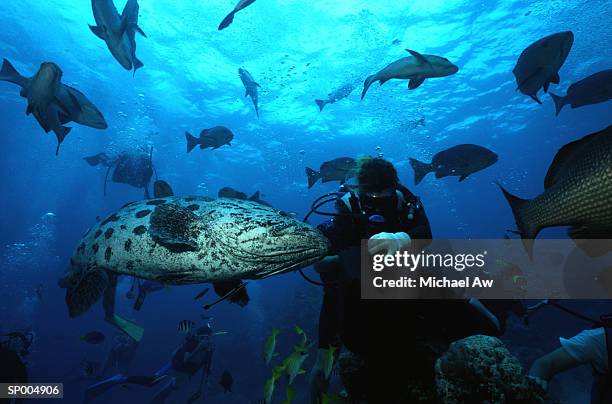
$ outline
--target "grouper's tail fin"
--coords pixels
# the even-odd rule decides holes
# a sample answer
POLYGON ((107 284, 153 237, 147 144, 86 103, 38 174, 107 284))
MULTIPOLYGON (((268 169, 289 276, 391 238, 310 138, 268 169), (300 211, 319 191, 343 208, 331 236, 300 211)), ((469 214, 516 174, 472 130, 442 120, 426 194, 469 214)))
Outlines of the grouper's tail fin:
POLYGON ((559 96, 551 92, 549 93, 553 100, 555 105, 556 111, 556 116, 558 116, 564 106, 569 103, 566 101, 566 97, 559 96))
POLYGON ((364 82, 364 87, 361 95, 361 99, 363 100, 369 88, 376 80, 376 75, 369 75, 364 82))
POLYGON ((418 185, 422 180, 428 173, 433 171, 433 167, 432 164, 424 163, 413 158, 410 158, 409 161, 414 171, 415 177, 415 185, 418 185))
POLYGON ((501 184, 497 183, 511 208, 517 227, 526 250, 530 258, 533 256, 533 242, 539 232, 541 227, 527 221, 524 214, 526 206, 531 202, 529 201, 515 196, 507 191, 501 184))
POLYGON ((196 138, 188 132, 186 130, 185 135, 187 143, 187 151, 188 153, 192 151, 198 144, 198 139, 196 138))
POLYGON ((26 87, 28 85, 29 79, 21 75, 7 59, 3 59, 2 66, 0 72, 0 81, 7 81, 18 85, 22 87, 26 87))
POLYGON ((144 333, 144 329, 135 323, 121 317, 115 314, 112 318, 106 320, 117 327, 122 331, 132 338, 134 340, 139 342, 142 338, 144 333))
POLYGON ((313 187, 316 182, 320 179, 320 173, 308 167, 306 167, 305 171, 307 176, 308 182, 308 187, 309 189, 313 187))

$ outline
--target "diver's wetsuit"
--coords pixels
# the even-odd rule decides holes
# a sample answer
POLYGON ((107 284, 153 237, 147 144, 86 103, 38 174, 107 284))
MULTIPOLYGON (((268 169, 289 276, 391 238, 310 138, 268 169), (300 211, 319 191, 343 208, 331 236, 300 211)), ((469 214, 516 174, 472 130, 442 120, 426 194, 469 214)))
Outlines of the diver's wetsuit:
POLYGON ((429 245, 432 234, 427 216, 417 197, 401 185, 399 189, 404 199, 403 205, 395 199, 390 208, 383 211, 369 212, 364 208, 366 215, 359 217, 344 215, 356 210, 348 208, 346 203, 339 202, 337 208, 339 215, 317 227, 329 238, 331 245, 330 255, 339 254, 341 264, 337 270, 321 274, 322 280, 326 283, 319 325, 319 348, 327 348, 339 340, 350 351, 359 355, 365 362, 368 403, 389 403, 402 402, 398 397, 397 386, 405 386, 407 380, 418 379, 429 385, 433 384, 435 359, 446 349, 449 342, 472 334, 475 327, 467 323, 473 316, 473 310, 467 301, 419 300, 362 300, 360 292, 360 241, 380 232, 405 232, 411 237, 413 246, 419 250, 429 245), (374 228, 368 225, 367 214, 383 214, 385 221, 374 228))

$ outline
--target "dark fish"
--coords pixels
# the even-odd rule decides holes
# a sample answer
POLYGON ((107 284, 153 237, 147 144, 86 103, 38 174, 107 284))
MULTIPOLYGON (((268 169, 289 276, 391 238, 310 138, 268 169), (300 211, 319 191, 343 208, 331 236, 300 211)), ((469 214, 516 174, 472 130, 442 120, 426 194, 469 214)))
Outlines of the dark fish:
POLYGON ((325 105, 334 103, 349 96, 355 88, 355 83, 347 83, 342 86, 336 90, 329 94, 325 100, 317 99, 315 101, 321 112, 325 106, 325 105))
POLYGON ((234 16, 237 12, 247 7, 256 1, 254 0, 240 0, 233 10, 223 19, 218 28, 218 30, 222 30, 226 28, 233 22, 234 16))
POLYGON ((55 153, 58 154, 60 145, 71 129, 62 125, 72 121, 87 126, 99 129, 106 129, 107 125, 102 115, 94 105, 79 91, 62 83, 61 79, 63 74, 60 68, 54 63, 42 63, 35 76, 27 78, 21 75, 7 59, 3 59, 2 68, 0 72, 0 80, 9 82, 19 85, 22 89, 19 95, 28 99, 26 114, 32 113, 46 133, 53 130, 59 142, 55 153))
POLYGON ((225 370, 222 375, 220 380, 219 383, 223 388, 224 389, 224 393, 231 392, 232 392, 232 388, 234 380, 232 375, 231 374, 228 370, 225 370))
POLYGON ((528 46, 521 54, 512 72, 516 79, 517 89, 524 94, 529 96, 539 104, 541 103, 537 96, 538 91, 543 88, 546 93, 548 90, 550 83, 558 84, 560 80, 559 75, 559 71, 566 59, 570 51, 573 44, 574 36, 571 31, 567 31, 554 34, 541 39, 528 46))
POLYGON ((564 97, 555 95, 551 92, 550 94, 555 104, 556 110, 556 116, 558 116, 561 110, 565 105, 570 104, 572 108, 576 108, 580 107, 604 102, 612 99, 612 69, 608 69, 594 74, 570 85, 564 97))
POLYGON ((98 344, 102 343, 105 339, 105 338, 104 334, 98 331, 92 331, 80 337, 81 340, 89 344, 98 344))
POLYGON ((105 167, 109 167, 113 164, 113 160, 106 153, 102 152, 92 156, 82 158, 91 166, 96 166, 101 165, 105 167))
POLYGON ((257 117, 259 118, 258 107, 258 88, 260 85, 255 81, 250 73, 246 69, 240 68, 239 73, 240 78, 244 86, 246 91, 245 96, 250 96, 254 105, 257 117))
POLYGON ((209 292, 209 288, 207 287, 200 291, 194 298, 194 300, 197 300, 203 297, 209 292))
POLYGON ((512 210, 519 231, 528 253, 532 255, 533 241, 543 228, 559 226, 570 226, 569 234, 584 251, 593 256, 599 256, 609 251, 610 243, 605 240, 601 242, 585 240, 592 239, 608 239, 612 233, 612 180, 610 172, 612 165, 612 125, 603 130, 586 136, 579 140, 567 144, 560 148, 549 168, 544 181, 545 192, 533 199, 527 200, 516 197, 500 186, 512 210))
POLYGON ((183 320, 179 322, 178 327, 178 331, 181 333, 189 334, 192 330, 195 325, 195 322, 191 320, 183 320))
POLYGON ((356 175, 356 169, 357 167, 355 159, 348 157, 341 157, 330 161, 324 162, 321 166, 319 172, 307 167, 305 171, 308 179, 308 188, 310 189, 319 179, 322 183, 333 181, 340 181, 341 184, 345 182, 356 175))
POLYGON ((172 189, 170 185, 165 181, 161 180, 158 180, 154 182, 154 198, 160 198, 174 196, 173 190, 172 189))
POLYGON ((249 197, 244 193, 236 190, 230 187, 222 187, 218 193, 218 197, 223 198, 229 198, 252 201, 266 206, 272 207, 272 205, 265 201, 261 199, 261 195, 259 191, 256 191, 253 195, 249 197))
POLYGON ((202 130, 198 139, 188 132, 185 132, 187 143, 187 152, 190 152, 195 146, 199 145, 201 149, 209 148, 216 149, 226 144, 231 146, 231 142, 235 136, 228 128, 221 126, 217 126, 209 129, 202 130))
POLYGON ((408 159, 415 173, 415 185, 420 183, 424 176, 431 172, 435 173, 436 178, 441 178, 449 176, 458 176, 460 181, 464 180, 470 175, 486 168, 497 162, 498 158, 497 154, 481 146, 470 144, 461 144, 435 154, 431 163, 424 163, 412 158, 408 159))

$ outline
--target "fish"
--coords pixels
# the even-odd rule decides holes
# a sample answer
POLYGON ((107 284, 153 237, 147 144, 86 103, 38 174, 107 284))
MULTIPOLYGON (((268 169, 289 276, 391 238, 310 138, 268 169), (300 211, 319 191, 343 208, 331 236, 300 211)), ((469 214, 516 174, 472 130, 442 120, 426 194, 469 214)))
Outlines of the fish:
POLYGON ((281 377, 284 372, 284 369, 282 365, 279 365, 274 368, 271 376, 266 382, 264 386, 264 397, 263 404, 271 404, 274 393, 276 381, 281 377))
POLYGON ((231 198, 243 200, 247 200, 255 202, 267 206, 272 207, 272 205, 265 201, 261 199, 261 195, 260 191, 256 191, 254 194, 249 197, 244 193, 236 190, 230 187, 222 187, 218 192, 218 198, 231 198))
POLYGON ((544 182, 544 192, 531 200, 518 198, 506 190, 502 185, 498 184, 512 211, 521 238, 530 257, 532 257, 534 240, 542 229, 550 227, 569 226, 569 236, 574 239, 577 245, 590 256, 601 256, 609 251, 609 241, 596 242, 597 239, 608 239, 612 231, 612 203, 608 203, 612 198, 612 177, 609 172, 612 165, 612 125, 602 130, 588 135, 580 139, 569 143, 559 149, 548 169, 544 182))
POLYGON ((340 157, 323 163, 320 167, 319 171, 316 171, 308 167, 305 169, 308 181, 308 187, 309 189, 313 187, 317 181, 321 180, 322 183, 333 181, 338 181, 342 184, 356 175, 357 164, 355 159, 350 157, 340 157))
POLYGON ((328 94, 327 99, 321 100, 323 99, 316 99, 315 102, 318 106, 321 112, 326 105, 335 103, 349 96, 355 88, 355 83, 346 83, 339 88, 332 92, 328 94))
POLYGON ((278 328, 272 328, 271 336, 268 336, 265 342, 263 352, 264 360, 265 364, 269 364, 272 358, 279 354, 275 352, 276 346, 276 337, 279 335, 280 331, 278 328))
POLYGON ((92 331, 80 337, 81 340, 89 344, 98 344, 102 343, 105 339, 105 335, 102 333, 98 331, 92 331))
POLYGON ((185 134, 187 142, 187 153, 193 150, 198 144, 201 149, 209 148, 216 149, 224 145, 231 145, 234 135, 231 130, 222 126, 218 126, 202 130, 198 139, 186 131, 185 134))
POLYGON ((178 327, 177 328, 180 333, 189 334, 192 332, 194 325, 195 327, 195 322, 191 320, 183 320, 178 323, 178 327))
POLYGON ((234 380, 233 377, 230 372, 226 369, 223 373, 219 382, 219 384, 223 387, 224 391, 224 393, 231 392, 232 392, 232 388, 234 380))
POLYGON ((250 96, 254 105, 257 117, 259 118, 258 105, 258 88, 261 87, 253 78, 251 74, 245 69, 239 67, 239 75, 242 82, 245 88, 245 97, 250 96))
POLYGON ((472 144, 463 144, 449 148, 434 155, 431 163, 424 163, 411 157, 409 161, 415 173, 415 185, 418 185, 429 172, 434 172, 437 179, 449 176, 458 176, 460 182, 466 179, 469 175, 482 170, 494 164, 498 161, 498 155, 484 147, 472 144))
POLYGON ((330 345, 330 347, 326 350, 323 356, 323 371, 326 379, 329 379, 330 375, 331 375, 334 364, 335 358, 335 354, 337 350, 337 347, 330 345))
POLYGON ((559 96, 551 92, 549 93, 554 102, 556 110, 556 116, 558 116, 564 106, 569 104, 573 109, 588 105, 591 105, 608 101, 612 98, 612 69, 608 69, 594 74, 587 77, 570 85, 565 96, 559 96))
POLYGON ((282 404, 292 404, 296 396, 296 390, 287 385, 286 388, 286 396, 285 400, 282 401, 282 404))
POLYGON ((238 283, 247 279, 261 279, 303 268, 323 258, 329 250, 329 240, 315 228, 292 217, 281 214, 278 210, 249 201, 223 198, 219 199, 197 196, 173 196, 129 203, 90 228, 77 244, 64 277, 57 283, 66 290, 66 305, 71 318, 82 315, 103 296, 106 320, 136 340, 140 340, 144 331, 141 327, 115 314, 114 305, 117 277, 123 275, 156 281, 168 285, 180 285, 210 283, 238 283))
POLYGON ((174 193, 170 185, 165 181, 161 180, 158 180, 154 182, 154 198, 160 198, 174 196, 174 193))
POLYGON ((449 76, 458 72, 459 68, 444 57, 432 55, 424 55, 409 49, 405 49, 411 56, 402 58, 388 65, 377 73, 366 78, 361 98, 363 100, 369 88, 375 81, 379 82, 381 86, 390 79, 396 79, 409 80, 408 85, 408 90, 413 90, 417 88, 428 78, 436 78, 449 76))
POLYGON ((10 82, 21 87, 20 96, 26 98, 28 103, 26 114, 32 113, 45 133, 51 131, 55 133, 58 142, 56 150, 56 156, 59 152, 59 147, 72 128, 62 126, 70 122, 73 122, 98 129, 106 129, 108 126, 102 114, 82 93, 72 87, 66 85, 61 82, 63 72, 55 63, 47 62, 41 64, 39 69, 34 77, 23 77, 7 59, 3 59, 3 63, 0 72, 0 80, 10 82))
POLYGON ((203 297, 209 292, 209 288, 207 287, 200 291, 194 298, 194 300, 197 300, 203 297))
POLYGON ((226 28, 233 22, 235 14, 241 10, 249 6, 255 2, 255 0, 239 0, 239 1, 232 11, 224 18, 218 27, 219 32, 220 31, 226 28))
POLYGON ((296 325, 294 328, 295 332, 302 338, 300 343, 299 345, 303 347, 305 347, 307 343, 308 339, 306 334, 302 328, 296 325))
POLYGON ((291 385, 296 376, 306 373, 301 367, 304 362, 308 356, 307 350, 303 347, 298 345, 294 349, 292 353, 284 360, 282 365, 284 369, 288 376, 288 384, 291 385))
POLYGON ((515 77, 517 85, 517 90, 530 97, 539 104, 542 104, 537 95, 538 91, 543 88, 546 94, 551 83, 558 84, 560 83, 559 71, 568 56, 573 44, 574 36, 571 31, 566 31, 553 34, 538 40, 530 45, 522 51, 512 72, 515 77))
POLYGON ((133 75, 140 68, 144 66, 142 62, 136 57, 136 49, 135 34, 136 32, 145 37, 147 36, 138 25, 138 18, 139 6, 136 0, 128 0, 124 7, 122 14, 119 14, 112 0, 92 0, 92 9, 96 25, 89 25, 91 32, 104 41, 112 55, 121 66, 127 70, 133 70, 133 75))

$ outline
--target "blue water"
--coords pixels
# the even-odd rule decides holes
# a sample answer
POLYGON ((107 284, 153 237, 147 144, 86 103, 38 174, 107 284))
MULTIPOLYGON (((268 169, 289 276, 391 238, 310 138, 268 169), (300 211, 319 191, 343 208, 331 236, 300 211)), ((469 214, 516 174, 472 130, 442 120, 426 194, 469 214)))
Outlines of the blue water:
MULTIPOLYGON (((28 361, 32 381, 64 381, 67 400, 79 403, 88 381, 78 379, 78 363, 84 359, 102 361, 116 331, 104 322, 99 304, 82 317, 69 320, 62 290, 56 286, 79 238, 96 221, 128 202, 142 198, 142 190, 111 183, 106 198, 102 193, 104 169, 87 166, 81 157, 152 146, 154 166, 178 195, 193 194, 216 196, 217 190, 227 185, 250 194, 258 190, 277 208, 305 215, 313 198, 336 189, 337 183, 319 184, 308 190, 304 170, 336 157, 383 153, 398 169, 401 180, 423 199, 435 237, 498 238, 514 224, 510 210, 494 182, 499 181, 515 194, 530 198, 540 193, 546 169, 560 146, 610 125, 612 102, 572 110, 568 107, 556 118, 551 97, 541 94, 542 106, 517 91, 512 69, 521 50, 539 38, 560 31, 573 30, 575 43, 560 73, 561 82, 550 89, 561 94, 573 82, 612 65, 611 1, 518 1, 414 0, 397 6, 386 0, 308 1, 260 0, 237 14, 231 27, 217 32, 218 23, 234 6, 233 0, 185 1, 179 0, 140 0, 140 26, 149 38, 137 37, 137 55, 146 65, 133 76, 114 60, 103 43, 86 26, 94 23, 90 2, 70 0, 0 1, 0 53, 25 75, 33 75, 42 61, 55 61, 64 72, 63 82, 79 89, 102 111, 110 127, 103 131, 76 125, 55 157, 56 140, 52 132, 46 136, 32 116, 25 116, 26 103, 13 83, 0 82, 0 97, 2 197, 0 201, 0 330, 32 328, 38 336, 28 361), (360 85, 348 98, 319 110, 314 102, 349 81, 361 80, 406 54, 405 48, 446 57, 461 68, 455 76, 428 80, 416 91, 407 91, 405 80, 372 86, 362 102, 360 85), (436 180, 431 174, 415 188, 408 157, 427 161, 436 152, 461 143, 477 143, 498 153, 500 162, 460 183, 454 178, 436 180), (236 135, 231 147, 185 153, 184 131, 196 132, 215 125, 229 126, 236 135), (238 67, 245 67, 261 86, 259 120, 238 76, 238 67), (108 340, 100 346, 85 345, 77 337, 93 329, 104 331, 108 340), (34 291, 37 284, 43 284, 42 302, 34 291), (427 125, 412 127, 423 116, 427 125)), ((218 337, 211 380, 205 391, 205 403, 251 403, 259 399, 269 370, 261 361, 261 345, 273 326, 285 328, 280 348, 286 351, 298 340, 289 328, 299 323, 314 340, 321 292, 293 273, 249 284, 251 303, 244 309, 224 303, 214 309, 214 327, 230 334, 218 337), (225 368, 235 376, 234 392, 225 396, 217 382, 225 368)), ((147 375, 159 368, 181 341, 175 326, 182 319, 197 319, 202 310, 192 299, 202 286, 176 287, 149 295, 141 312, 133 312, 124 296, 129 284, 120 284, 118 310, 147 328, 133 370, 147 375)), ((556 313, 535 316, 529 329, 515 324, 506 339, 525 363, 557 345, 558 335, 570 336, 586 325, 556 313)), ((589 371, 582 369, 553 383, 551 393, 565 402, 584 402, 588 393, 589 371)), ((137 387, 110 392, 104 400, 146 402, 154 392, 137 387)), ((305 376, 297 380, 298 391, 304 391, 305 376)), ((115 0, 120 11, 125 1, 115 0)))

